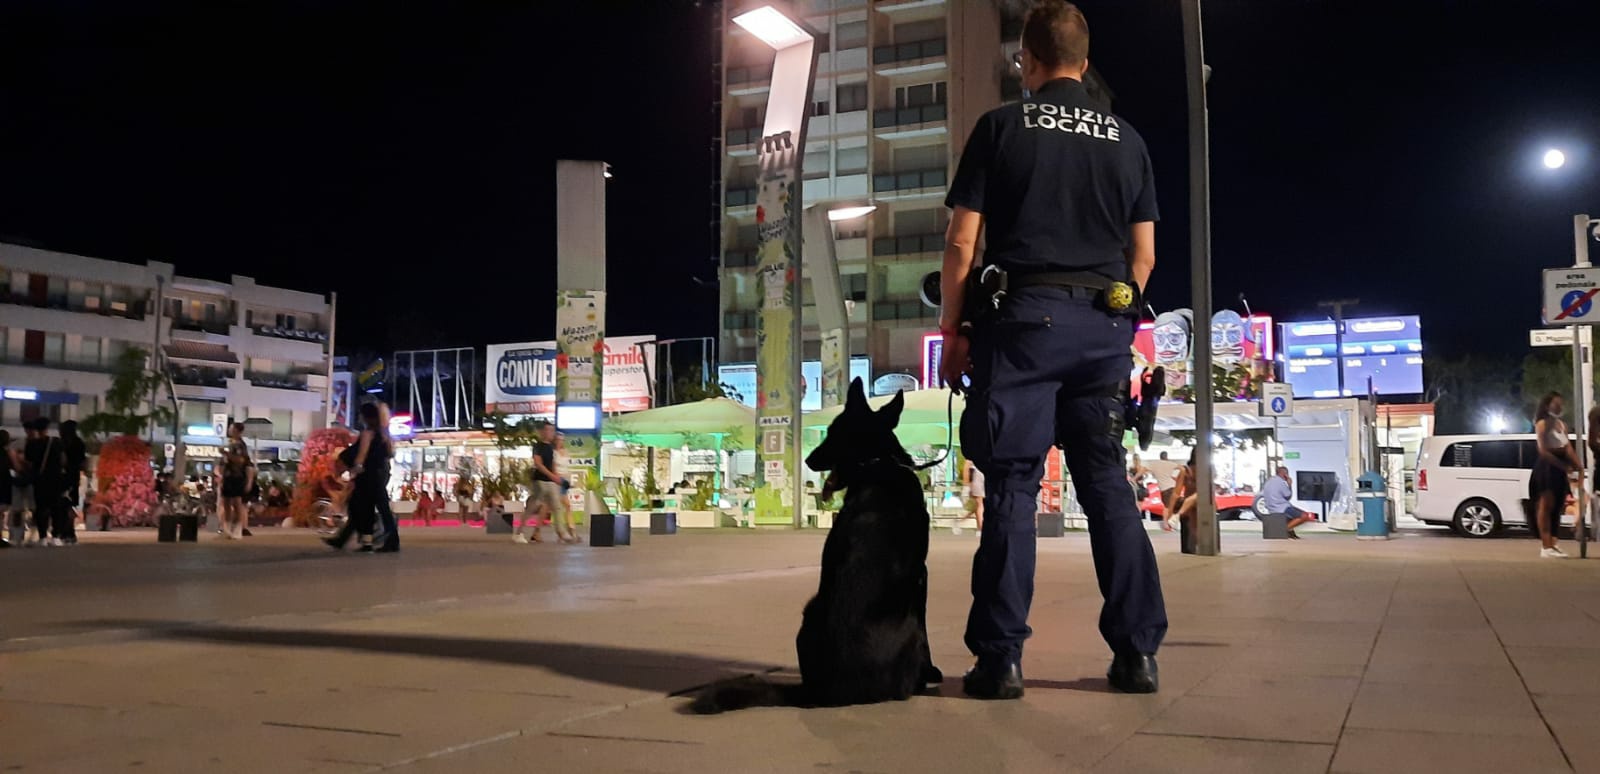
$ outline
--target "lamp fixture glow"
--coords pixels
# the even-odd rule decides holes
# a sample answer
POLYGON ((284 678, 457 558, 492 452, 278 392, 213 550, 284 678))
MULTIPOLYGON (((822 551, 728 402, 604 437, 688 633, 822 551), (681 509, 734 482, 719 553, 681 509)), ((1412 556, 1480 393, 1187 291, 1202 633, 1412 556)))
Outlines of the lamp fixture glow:
POLYGON ((6 388, 0 394, 5 399, 24 401, 36 401, 38 397, 38 393, 34 390, 10 388, 6 388))
POLYGON ((1497 413, 1492 415, 1489 420, 1489 425, 1492 433, 1497 434, 1501 434, 1505 431, 1507 424, 1503 415, 1497 413))
POLYGON ((1551 170, 1562 168, 1566 162, 1566 156, 1564 152, 1558 149, 1548 149, 1543 156, 1543 163, 1546 168, 1551 170))
POLYGON ((812 39, 811 35, 796 23, 772 6, 762 6, 733 18, 732 21, 773 48, 780 50, 812 39))
POLYGON ((841 207, 829 210, 827 215, 830 222, 846 221, 862 217, 876 210, 876 205, 867 205, 849 206, 841 207))

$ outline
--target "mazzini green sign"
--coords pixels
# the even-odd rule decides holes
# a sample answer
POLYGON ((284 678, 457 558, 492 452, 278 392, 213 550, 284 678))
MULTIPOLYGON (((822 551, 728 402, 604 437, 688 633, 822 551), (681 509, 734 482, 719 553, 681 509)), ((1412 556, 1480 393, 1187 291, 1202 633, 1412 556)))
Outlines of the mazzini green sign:
POLYGON ((1284 458, 1287 460, 1297 460, 1301 458, 1301 454, 1299 452, 1289 451, 1285 453, 1284 458))

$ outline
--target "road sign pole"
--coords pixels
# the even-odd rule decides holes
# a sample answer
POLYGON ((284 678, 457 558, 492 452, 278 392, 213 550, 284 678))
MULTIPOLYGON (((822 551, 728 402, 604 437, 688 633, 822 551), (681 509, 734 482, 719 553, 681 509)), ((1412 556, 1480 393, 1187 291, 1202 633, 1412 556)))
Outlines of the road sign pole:
MULTIPOLYGON (((1583 477, 1589 466, 1586 440, 1588 415, 1592 382, 1592 368, 1588 362, 1591 349, 1587 344, 1593 339, 1589 326, 1573 325, 1574 408, 1573 420, 1580 471, 1577 511, 1579 550, 1580 558, 1587 558, 1589 526, 1589 489, 1583 477)), ((1589 220, 1588 214, 1576 214, 1574 220, 1575 268, 1587 268, 1591 266, 1588 254, 1589 220)))

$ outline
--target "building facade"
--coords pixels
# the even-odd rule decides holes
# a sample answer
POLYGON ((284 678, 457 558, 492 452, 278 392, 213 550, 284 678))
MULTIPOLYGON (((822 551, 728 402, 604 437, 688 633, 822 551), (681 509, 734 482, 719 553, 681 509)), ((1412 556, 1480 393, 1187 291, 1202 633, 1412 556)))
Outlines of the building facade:
MULTIPOLYGON (((851 354, 869 356, 874 373, 899 372, 921 376, 922 336, 937 328, 937 312, 919 302, 920 278, 940 267, 948 214, 942 203, 958 156, 974 121, 983 113, 1016 96, 1020 86, 1009 61, 1021 26, 990 0, 799 0, 794 8, 821 38, 803 171, 803 199, 806 205, 871 201, 878 209, 863 219, 835 223, 841 278, 849 309, 851 354)), ((755 279, 757 158, 772 65, 772 51, 724 17, 722 35, 722 217, 720 359, 724 362, 754 361, 759 300, 755 279)), ((803 358, 818 359, 820 343, 810 280, 804 280, 803 358)))
MULTIPOLYGON (((43 415, 55 420, 79 419, 102 410, 116 359, 132 347, 159 354, 158 364, 167 370, 177 406, 179 432, 192 447, 217 446, 216 420, 269 420, 250 424, 262 456, 292 456, 310 430, 325 426, 334 325, 334 306, 322 295, 259 285, 250 277, 235 276, 227 283, 178 276, 170 263, 135 265, 0 243, 0 425, 17 434, 23 422, 43 415)), ((173 441, 172 427, 156 428, 157 443, 173 441)), ((164 388, 157 399, 172 401, 164 388)))

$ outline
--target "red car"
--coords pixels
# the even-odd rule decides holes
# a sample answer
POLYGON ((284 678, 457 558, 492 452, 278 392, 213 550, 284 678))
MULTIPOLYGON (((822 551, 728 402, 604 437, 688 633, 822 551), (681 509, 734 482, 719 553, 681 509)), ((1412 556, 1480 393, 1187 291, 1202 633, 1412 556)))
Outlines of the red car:
MULTIPOLYGON (((1255 501, 1259 495, 1253 492, 1219 493, 1217 501, 1218 518, 1224 520, 1238 520, 1250 513, 1255 506, 1255 501)), ((1140 501, 1139 506, 1147 518, 1154 520, 1163 520, 1166 515, 1166 509, 1161 497, 1161 493, 1156 484, 1152 482, 1146 484, 1146 496, 1140 501)))

